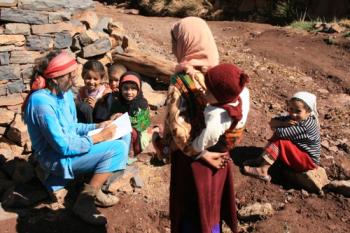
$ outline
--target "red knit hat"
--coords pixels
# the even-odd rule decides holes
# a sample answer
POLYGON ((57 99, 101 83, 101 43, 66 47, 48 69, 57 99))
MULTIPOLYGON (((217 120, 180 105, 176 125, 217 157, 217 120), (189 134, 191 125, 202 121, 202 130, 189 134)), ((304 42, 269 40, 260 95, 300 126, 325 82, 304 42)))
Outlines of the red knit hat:
POLYGON ((208 89, 214 96, 220 104, 225 104, 236 101, 238 98, 245 85, 248 81, 249 77, 245 74, 236 66, 232 64, 220 64, 208 70, 205 79, 205 83, 208 89))

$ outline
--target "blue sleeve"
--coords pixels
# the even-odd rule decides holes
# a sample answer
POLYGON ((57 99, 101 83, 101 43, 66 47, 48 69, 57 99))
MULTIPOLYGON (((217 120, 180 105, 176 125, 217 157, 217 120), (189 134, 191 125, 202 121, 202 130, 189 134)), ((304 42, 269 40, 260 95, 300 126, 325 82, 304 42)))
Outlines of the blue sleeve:
POLYGON ((68 132, 64 132, 64 131, 56 115, 54 110, 51 106, 47 105, 40 105, 36 110, 36 120, 38 124, 40 130, 43 135, 52 148, 58 153, 63 156, 67 156, 85 153, 89 151, 93 144, 91 137, 87 136, 80 136, 75 134, 73 135, 68 132))
POLYGON ((82 135, 87 135, 88 132, 92 130, 96 129, 96 124, 90 124, 80 123, 76 123, 76 130, 77 134, 81 135, 84 136, 82 135))

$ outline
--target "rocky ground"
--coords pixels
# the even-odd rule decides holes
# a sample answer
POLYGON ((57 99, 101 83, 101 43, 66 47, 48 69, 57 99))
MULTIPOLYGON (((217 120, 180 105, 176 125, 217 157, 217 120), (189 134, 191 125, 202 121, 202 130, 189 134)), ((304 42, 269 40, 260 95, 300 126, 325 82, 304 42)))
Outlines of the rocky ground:
MULTIPOLYGON (((285 233, 294 232, 348 232, 350 228, 350 198, 326 191, 320 194, 313 194, 284 181, 278 173, 278 167, 273 174, 273 182, 269 184, 242 175, 239 170, 239 165, 242 158, 258 154, 271 134, 268 124, 269 119, 285 110, 285 100, 296 91, 305 90, 315 93, 318 97, 318 107, 322 139, 322 151, 321 164, 325 169, 330 180, 350 180, 350 40, 341 34, 332 34, 332 43, 328 43, 330 35, 325 33, 312 33, 289 28, 282 28, 264 24, 222 21, 210 21, 209 25, 216 39, 222 62, 231 62, 239 65, 250 75, 251 109, 244 138, 241 145, 232 153, 235 163, 235 184, 238 207, 242 210, 253 203, 264 204, 266 212, 263 218, 240 218, 240 232, 281 232, 285 233)), ((76 193, 68 196, 65 209, 53 210, 44 202, 32 208, 17 210, 7 210, 18 214, 17 221, 3 221, 0 232, 26 232, 31 233, 58 232, 62 233, 75 232, 119 233, 150 232, 170 232, 168 205, 170 166, 153 162, 148 154, 143 154, 135 164, 138 169, 143 183, 142 188, 132 188, 129 184, 119 188, 120 203, 113 207, 99 210, 108 217, 108 225, 104 227, 93 227, 86 224, 73 215, 70 209, 76 193)), ((147 17, 123 14, 115 8, 97 5, 96 10, 99 15, 112 17, 116 21, 121 22, 142 51, 174 61, 174 57, 170 52, 170 27, 178 19, 174 18, 147 17)), ((162 122, 164 107, 152 112, 155 123, 162 122)))

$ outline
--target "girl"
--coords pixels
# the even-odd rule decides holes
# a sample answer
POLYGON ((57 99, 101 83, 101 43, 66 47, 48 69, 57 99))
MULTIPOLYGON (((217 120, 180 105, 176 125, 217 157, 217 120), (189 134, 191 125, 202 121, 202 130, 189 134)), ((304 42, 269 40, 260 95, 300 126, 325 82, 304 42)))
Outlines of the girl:
POLYGON ((97 101, 95 107, 93 111, 93 120, 97 123, 110 119, 111 115, 111 110, 112 106, 118 102, 119 90, 119 82, 121 77, 127 70, 125 66, 118 64, 112 64, 112 65, 108 67, 109 85, 112 92, 104 96, 104 97, 97 101))
POLYGON ((318 117, 316 106, 316 96, 311 93, 302 91, 294 94, 288 103, 288 108, 289 116, 273 118, 270 123, 271 128, 274 130, 274 135, 269 141, 262 156, 262 161, 259 167, 244 166, 243 170, 246 174, 269 182, 271 178, 268 174, 268 171, 271 165, 278 159, 282 161, 283 163, 297 172, 302 172, 316 168, 320 161, 320 131, 317 117, 318 117))
POLYGON ((97 101, 101 98, 106 94, 111 92, 110 87, 109 89, 108 85, 103 84, 104 78, 106 73, 103 65, 101 62, 94 60, 90 60, 84 64, 82 74, 85 86, 81 87, 78 93, 76 103, 77 107, 77 111, 78 121, 84 123, 93 123, 93 110, 97 101))
POLYGON ((141 77, 137 73, 129 71, 123 74, 120 79, 119 86, 120 90, 118 100, 111 108, 111 114, 117 117, 123 113, 128 112, 131 122, 133 128, 132 135, 132 146, 129 155, 134 156, 138 154, 147 147, 151 140, 152 131, 149 127, 151 123, 150 118, 149 106, 147 101, 144 97, 142 92, 141 77))

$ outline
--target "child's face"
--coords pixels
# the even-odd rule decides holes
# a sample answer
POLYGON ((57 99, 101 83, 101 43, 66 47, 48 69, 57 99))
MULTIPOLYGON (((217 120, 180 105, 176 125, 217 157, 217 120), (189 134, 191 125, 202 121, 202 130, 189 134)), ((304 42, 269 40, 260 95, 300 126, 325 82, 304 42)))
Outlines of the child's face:
POLYGON ((119 90, 119 82, 121 75, 121 73, 117 71, 115 72, 114 73, 110 75, 109 80, 110 87, 113 93, 114 92, 118 92, 119 90))
POLYGON ((288 111, 291 118, 295 121, 301 121, 306 119, 310 116, 310 112, 305 107, 303 102, 296 100, 290 100, 288 104, 288 111))
POLYGON ((88 91, 91 92, 95 91, 100 86, 102 77, 101 77, 99 73, 94 71, 89 71, 85 74, 84 81, 85 85, 88 91))
POLYGON ((121 87, 121 93, 124 99, 128 100, 129 101, 133 100, 137 95, 138 93, 138 87, 136 83, 130 82, 125 82, 127 83, 123 83, 121 87))

